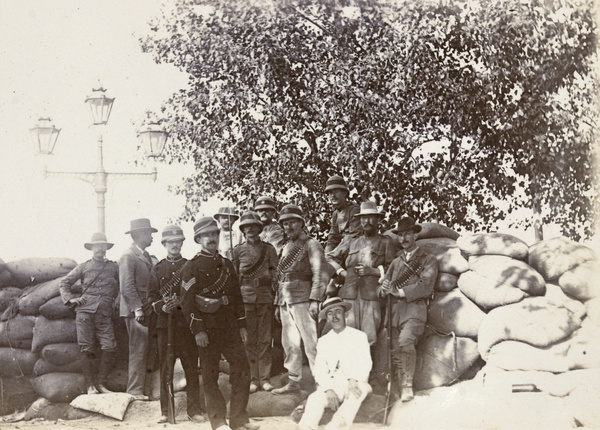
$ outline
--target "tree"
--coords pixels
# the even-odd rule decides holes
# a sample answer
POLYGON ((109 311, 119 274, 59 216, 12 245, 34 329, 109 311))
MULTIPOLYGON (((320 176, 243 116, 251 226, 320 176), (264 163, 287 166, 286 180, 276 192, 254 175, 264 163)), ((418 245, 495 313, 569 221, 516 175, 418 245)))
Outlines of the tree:
POLYGON ((598 195, 598 176, 592 167, 596 86, 593 74, 596 40, 591 0, 574 0, 562 9, 550 2, 505 0, 473 2, 417 1, 316 0, 256 1, 229 0, 197 1, 181 0, 173 12, 152 25, 152 33, 141 41, 144 50, 153 54, 156 61, 171 63, 189 73, 189 85, 164 102, 163 113, 176 140, 169 148, 167 162, 186 160, 193 162, 197 171, 176 190, 188 198, 183 218, 192 219, 202 201, 213 195, 232 200, 247 208, 259 194, 273 194, 279 201, 299 203, 307 213, 308 222, 320 232, 326 231, 324 183, 331 174, 341 174, 353 184, 353 199, 374 198, 389 215, 388 226, 405 214, 467 230, 487 228, 509 211, 523 205, 532 206, 534 195, 545 222, 558 221, 570 237, 592 234, 593 201, 598 195))

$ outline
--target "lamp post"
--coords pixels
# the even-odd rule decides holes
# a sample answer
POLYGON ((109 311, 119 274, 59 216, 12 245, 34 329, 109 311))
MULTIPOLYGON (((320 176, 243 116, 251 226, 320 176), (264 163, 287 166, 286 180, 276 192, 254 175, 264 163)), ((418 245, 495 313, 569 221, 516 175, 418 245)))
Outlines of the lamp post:
MULTIPOLYGON (((103 146, 102 134, 99 134, 97 145, 97 166, 95 171, 91 172, 72 171, 64 172, 44 170, 44 177, 73 177, 93 184, 97 199, 97 208, 98 226, 97 231, 105 233, 105 196, 107 189, 107 182, 108 176, 115 177, 150 177, 155 181, 157 177, 156 167, 150 172, 107 172, 104 167, 103 146)), ((30 130, 30 135, 38 154, 52 155, 60 130, 53 125, 50 118, 40 118, 39 123, 30 130)), ((106 90, 101 87, 94 89, 92 93, 85 101, 90 109, 94 126, 107 124, 111 112, 114 99, 106 96, 106 90)), ((152 123, 138 133, 145 147, 146 156, 153 158, 159 157, 165 146, 168 135, 169 134, 156 123, 152 123)))

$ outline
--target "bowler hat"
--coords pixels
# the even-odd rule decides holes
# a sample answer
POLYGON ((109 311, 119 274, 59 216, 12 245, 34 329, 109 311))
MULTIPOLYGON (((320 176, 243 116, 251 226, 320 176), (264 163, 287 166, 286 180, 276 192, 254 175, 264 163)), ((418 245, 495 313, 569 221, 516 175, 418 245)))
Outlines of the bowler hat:
POLYGON ((239 217, 240 216, 236 213, 235 208, 229 207, 220 207, 214 217, 216 219, 219 217, 232 218, 236 221, 239 217))
POLYGON ((194 239, 197 244, 198 242, 198 237, 202 234, 214 232, 219 232, 220 230, 216 221, 213 217, 201 217, 194 225, 194 239))
POLYGON ((174 240, 185 240, 185 236, 181 227, 177 225, 168 225, 163 228, 162 233, 161 243, 163 244, 167 241, 174 240))
POLYGON ((239 224, 239 228, 242 232, 243 227, 245 226, 252 225, 256 225, 260 227, 260 228, 262 232, 263 225, 261 221, 260 222, 260 217, 256 212, 252 211, 247 211, 242 214, 239 224))
POLYGON ((158 230, 152 227, 151 228, 150 220, 146 218, 138 218, 140 219, 135 219, 130 222, 130 230, 126 232, 125 233, 125 234, 129 234, 135 231, 142 230, 150 230, 154 233, 158 231, 158 230))
POLYGON ((345 312, 349 311, 352 307, 352 303, 343 300, 339 297, 331 297, 327 299, 322 303, 320 311, 318 315, 318 319, 323 320, 321 319, 326 319, 326 313, 333 308, 340 307, 344 308, 345 312))
POLYGON ((325 192, 327 192, 334 189, 341 189, 347 191, 345 192, 350 192, 345 181, 342 177, 338 175, 334 175, 329 178, 326 183, 325 192))
POLYGON ((101 232, 97 232, 92 235, 91 241, 84 244, 84 247, 89 250, 93 249, 92 248, 92 245, 99 244, 104 244, 106 245, 106 249, 108 249, 112 248, 114 244, 112 243, 107 242, 107 239, 105 234, 101 232))
POLYGON ((303 214, 300 208, 293 204, 286 204, 281 210, 279 216, 279 224, 286 220, 293 219, 298 219, 304 222, 303 214))
POLYGON ((411 230, 416 233, 419 233, 422 229, 421 225, 416 224, 414 219, 408 216, 402 218, 398 221, 397 226, 392 232, 397 234, 397 233, 411 230))
POLYGON ((360 211, 356 216, 374 215, 378 216, 382 219, 385 215, 378 211, 376 203, 371 201, 366 201, 361 203, 360 211))
POLYGON ((254 208, 254 211, 270 209, 276 211, 276 203, 274 199, 268 196, 261 196, 256 200, 254 208))

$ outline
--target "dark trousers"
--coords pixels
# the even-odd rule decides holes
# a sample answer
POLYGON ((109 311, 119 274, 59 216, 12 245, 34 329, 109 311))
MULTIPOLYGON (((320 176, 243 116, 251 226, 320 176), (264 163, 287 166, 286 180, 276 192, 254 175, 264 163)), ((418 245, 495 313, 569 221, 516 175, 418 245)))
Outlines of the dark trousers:
POLYGON ((240 427, 249 422, 246 410, 249 396, 250 377, 249 372, 249 365, 245 349, 237 328, 207 329, 209 341, 208 347, 198 348, 202 367, 203 385, 206 403, 207 412, 213 429, 226 424, 226 402, 218 386, 219 366, 221 355, 230 363, 230 375, 229 379, 231 386, 230 415, 230 428, 240 427))
POLYGON ((179 357, 185 374, 187 386, 186 388, 187 398, 187 412, 189 416, 201 414, 203 409, 200 403, 200 390, 198 366, 198 349, 196 345, 194 336, 187 327, 174 327, 173 334, 173 349, 174 355, 173 362, 170 370, 168 367, 167 344, 168 344, 167 328, 156 328, 159 360, 160 362, 160 405, 162 415, 167 415, 168 411, 168 392, 167 377, 169 370, 172 374, 175 359, 179 357))
POLYGON ((251 381, 261 386, 269 380, 272 362, 271 347, 271 329, 273 314, 273 305, 269 303, 249 303, 244 305, 245 309, 248 336, 248 340, 246 344, 246 349, 250 366, 251 381))

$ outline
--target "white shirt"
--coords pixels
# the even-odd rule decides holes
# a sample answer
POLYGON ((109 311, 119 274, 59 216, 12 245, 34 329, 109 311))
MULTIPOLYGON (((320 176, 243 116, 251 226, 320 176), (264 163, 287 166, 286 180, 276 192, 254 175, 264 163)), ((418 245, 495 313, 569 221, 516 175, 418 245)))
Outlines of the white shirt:
POLYGON ((314 378, 320 389, 326 391, 337 385, 336 380, 343 379, 343 380, 354 379, 358 381, 368 382, 369 373, 372 367, 372 363, 367 335, 361 331, 348 326, 338 334, 333 329, 318 340, 314 371, 314 378))

